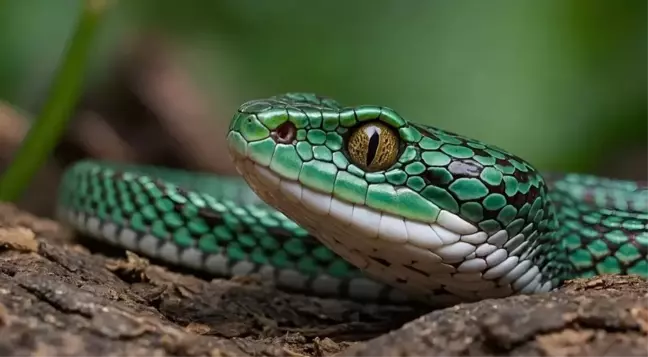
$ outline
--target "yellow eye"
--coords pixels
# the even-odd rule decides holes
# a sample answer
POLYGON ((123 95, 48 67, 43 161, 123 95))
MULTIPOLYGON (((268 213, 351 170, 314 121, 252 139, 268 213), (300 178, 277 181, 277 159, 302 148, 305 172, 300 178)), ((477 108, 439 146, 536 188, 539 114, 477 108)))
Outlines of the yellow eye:
POLYGON ((352 163, 367 171, 378 171, 383 170, 393 165, 397 159, 399 148, 399 138, 395 132, 388 126, 380 122, 369 122, 358 127, 353 131, 347 143, 347 150, 352 163))

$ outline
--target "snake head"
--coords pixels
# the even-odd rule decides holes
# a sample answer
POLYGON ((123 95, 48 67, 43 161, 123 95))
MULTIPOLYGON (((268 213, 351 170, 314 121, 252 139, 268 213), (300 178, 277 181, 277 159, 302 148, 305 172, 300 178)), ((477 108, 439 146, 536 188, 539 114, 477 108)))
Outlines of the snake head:
MULTIPOLYGON (((289 94, 284 96, 248 102, 242 105, 231 124, 228 139, 230 150, 236 162, 247 161, 265 169, 281 180, 293 182, 316 194, 323 194, 349 203, 374 209, 381 212, 403 215, 412 219, 434 222, 441 211, 433 203, 409 189, 396 189, 407 182, 408 176, 404 166, 416 158, 417 151, 413 146, 419 132, 389 108, 372 106, 342 108, 335 101, 309 94, 289 94)), ((246 179, 251 177, 241 165, 236 165, 246 179)), ((321 206, 311 208, 328 211, 331 207, 321 206)), ((287 195, 287 199, 298 198, 287 195)))
MULTIPOLYGON (((552 217, 547 206, 542 178, 528 163, 498 148, 445 131, 408 122, 390 108, 378 106, 343 107, 333 100, 312 94, 290 93, 285 95, 247 102, 241 106, 231 122, 228 135, 228 144, 238 170, 259 196, 317 237, 327 246, 353 264, 381 280, 417 294, 427 294, 454 284, 453 296, 467 285, 454 278, 455 274, 483 274, 501 264, 507 264, 492 276, 509 271, 520 261, 512 252, 501 247, 509 240, 523 234, 514 244, 521 247, 515 254, 534 248, 539 228, 552 217), (478 257, 478 248, 487 246, 490 254, 501 249, 500 255, 490 263, 484 257, 478 257)), ((476 291, 500 288, 491 280, 474 285, 476 291)), ((538 274, 528 276, 535 282, 526 289, 540 289, 538 274)), ((476 296, 474 291, 467 291, 464 295, 476 296)))

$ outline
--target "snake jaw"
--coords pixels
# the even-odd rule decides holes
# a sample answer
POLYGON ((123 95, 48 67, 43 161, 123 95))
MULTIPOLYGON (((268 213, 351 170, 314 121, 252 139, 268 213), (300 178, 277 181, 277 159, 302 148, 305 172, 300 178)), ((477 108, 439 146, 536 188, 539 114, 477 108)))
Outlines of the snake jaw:
MULTIPOLYGON (((461 234, 444 228, 437 224, 422 224, 374 210, 368 207, 345 202, 329 194, 322 193, 279 175, 248 157, 236 154, 235 164, 240 173, 260 198, 318 238, 322 243, 347 261, 365 272, 375 280, 395 287, 412 297, 434 302, 442 305, 510 295, 517 292, 548 291, 553 287, 550 283, 542 283, 542 273, 528 261, 513 255, 507 258, 506 251, 493 245, 502 245, 507 237, 505 230, 489 238, 484 232, 461 234), (496 278, 501 276, 507 283, 499 284, 496 278), (517 275, 506 275, 510 270, 517 275), (485 252, 489 246, 494 248, 489 252, 485 252)), ((368 285, 366 294, 378 294, 379 285, 368 285)))

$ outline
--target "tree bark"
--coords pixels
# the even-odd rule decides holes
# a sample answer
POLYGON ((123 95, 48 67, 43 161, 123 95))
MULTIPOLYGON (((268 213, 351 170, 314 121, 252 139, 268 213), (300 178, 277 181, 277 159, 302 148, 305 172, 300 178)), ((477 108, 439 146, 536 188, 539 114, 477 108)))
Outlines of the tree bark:
POLYGON ((558 292, 483 301, 430 312, 420 307, 402 306, 383 306, 317 298, 283 292, 254 279, 216 279, 156 265, 141 257, 85 239, 73 239, 73 234, 56 223, 27 214, 9 205, 0 206, 0 355, 37 355, 102 356, 106 355, 153 356, 179 355, 192 356, 306 356, 351 355, 362 356, 399 355, 628 355, 646 356, 648 325, 647 293, 648 285, 644 280, 632 277, 603 277, 571 282, 558 292))

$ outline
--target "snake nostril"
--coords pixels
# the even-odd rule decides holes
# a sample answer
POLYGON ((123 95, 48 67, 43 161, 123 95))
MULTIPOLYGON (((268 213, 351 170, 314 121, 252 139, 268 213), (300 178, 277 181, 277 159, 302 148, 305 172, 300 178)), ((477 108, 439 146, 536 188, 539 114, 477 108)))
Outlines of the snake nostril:
POLYGON ((291 143, 295 139, 296 133, 296 129, 295 125, 291 122, 287 121, 279 126, 272 132, 272 136, 274 140, 280 143, 291 143))

